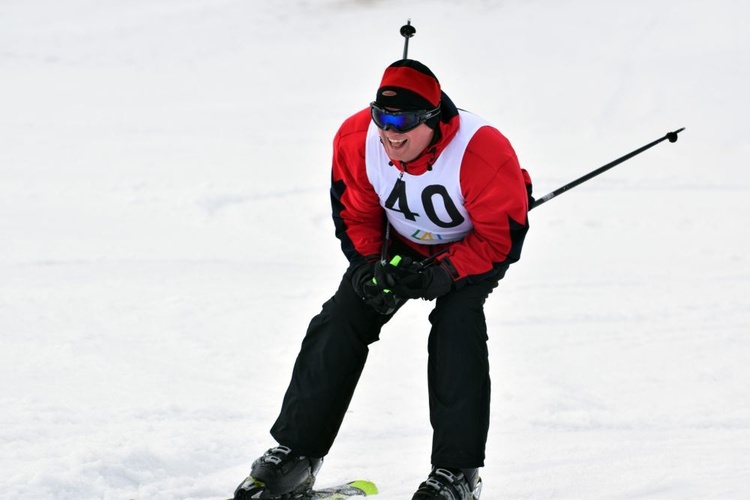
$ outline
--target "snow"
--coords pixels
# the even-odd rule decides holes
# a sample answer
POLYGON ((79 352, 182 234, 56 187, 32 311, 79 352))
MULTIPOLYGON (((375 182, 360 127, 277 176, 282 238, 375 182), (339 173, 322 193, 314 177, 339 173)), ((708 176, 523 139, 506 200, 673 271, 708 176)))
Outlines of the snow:
MULTIPOLYGON (((274 443, 269 435, 307 323, 333 291, 346 264, 333 233, 328 196, 331 139, 342 120, 371 101, 384 67, 401 56, 400 26, 410 17, 417 30, 409 54, 432 68, 453 100, 494 123, 510 138, 541 195, 675 129, 687 127, 676 144, 665 142, 534 211, 523 257, 487 302, 493 386, 492 418, 483 499, 742 498, 750 497, 750 309, 748 133, 750 67, 749 5, 739 0, 656 2, 473 0, 296 0, 284 2, 141 0, 5 0, 0 7, 0 498, 217 499, 230 495, 256 457, 274 443)), ((427 417, 426 346, 428 303, 414 302, 389 323, 372 352, 347 419, 318 479, 323 486, 363 476, 379 483, 383 499, 408 498, 428 472, 431 434, 427 417)))

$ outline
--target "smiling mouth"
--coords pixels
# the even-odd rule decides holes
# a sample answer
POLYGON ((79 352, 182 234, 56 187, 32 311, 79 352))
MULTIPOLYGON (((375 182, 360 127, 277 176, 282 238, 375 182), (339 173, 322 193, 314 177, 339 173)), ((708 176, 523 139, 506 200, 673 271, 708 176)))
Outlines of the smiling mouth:
POLYGON ((403 145, 406 141, 408 139, 395 140, 391 139, 387 139, 389 144, 392 148, 397 149, 403 145))

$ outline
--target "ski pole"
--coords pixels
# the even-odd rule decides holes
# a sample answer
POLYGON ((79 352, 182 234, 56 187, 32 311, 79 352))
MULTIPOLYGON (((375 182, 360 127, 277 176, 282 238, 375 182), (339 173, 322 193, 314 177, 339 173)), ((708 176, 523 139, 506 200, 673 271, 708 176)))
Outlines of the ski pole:
POLYGON ((603 166, 598 168, 579 178, 566 184, 542 197, 534 201, 529 210, 537 207, 543 204, 561 194, 571 189, 632 158, 637 155, 666 140, 672 143, 676 142, 678 138, 678 134, 686 129, 684 127, 668 133, 662 137, 623 156, 603 166))
MULTIPOLYGON (((676 142, 678 138, 678 134, 686 129, 684 127, 668 133, 664 136, 621 157, 555 190, 539 199, 535 200, 529 208, 530 210, 539 206, 557 196, 616 166, 662 142, 667 139, 670 143, 676 142)), ((447 248, 421 261, 420 264, 423 268, 432 265, 439 256, 450 250, 447 248)))
MULTIPOLYGON (((407 18, 407 23, 400 28, 400 33, 404 38, 403 60, 408 58, 408 49, 409 39, 415 35, 416 29, 411 24, 411 20, 407 18)), ((386 217, 384 232, 384 237, 381 249, 381 262, 385 265, 387 261, 387 252, 389 244, 391 227, 389 222, 386 217)))

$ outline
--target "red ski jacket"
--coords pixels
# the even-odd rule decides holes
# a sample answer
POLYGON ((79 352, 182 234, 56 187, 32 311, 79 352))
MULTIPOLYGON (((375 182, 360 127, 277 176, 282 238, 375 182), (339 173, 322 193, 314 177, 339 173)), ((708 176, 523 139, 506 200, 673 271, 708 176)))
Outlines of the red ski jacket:
MULTIPOLYGON (((418 158, 409 162, 392 161, 372 166, 372 152, 368 156, 366 143, 373 140, 372 131, 367 139, 371 121, 369 108, 358 112, 344 122, 334 138, 331 197, 336 236, 341 240, 342 250, 352 264, 379 258, 385 236, 384 232, 387 209, 389 218, 409 216, 409 211, 393 204, 394 197, 405 197, 402 201, 408 207, 411 195, 415 205, 426 206, 432 198, 405 191, 397 192, 400 177, 393 187, 373 185, 373 169, 396 169, 402 178, 406 172, 413 179, 439 168, 458 168, 457 190, 460 194, 450 201, 458 206, 450 212, 465 221, 458 211, 468 215, 468 231, 456 241, 441 242, 440 237, 418 240, 418 231, 405 235, 391 229, 391 237, 425 258, 436 254, 440 264, 450 271, 455 282, 473 281, 500 268, 503 273, 508 266, 519 259, 524 238, 529 227, 527 218, 531 183, 528 173, 520 167, 515 153, 509 142, 497 129, 485 124, 470 135, 462 155, 444 155, 459 159, 460 165, 446 165, 440 162, 440 156, 457 136, 464 112, 459 112, 443 92, 441 103, 442 113, 435 140, 418 158)), ((430 193, 450 191, 450 187, 430 186, 430 193)), ((396 171, 386 172, 392 178, 396 171)))

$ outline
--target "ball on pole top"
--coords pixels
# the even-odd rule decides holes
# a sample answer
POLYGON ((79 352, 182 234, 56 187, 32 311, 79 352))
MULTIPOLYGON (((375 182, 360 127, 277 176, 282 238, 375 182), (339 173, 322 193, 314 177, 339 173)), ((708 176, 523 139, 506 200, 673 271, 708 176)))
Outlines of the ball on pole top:
POLYGON ((407 23, 407 24, 401 27, 400 30, 400 34, 405 38, 411 38, 416 33, 416 29, 411 25, 411 21, 408 18, 407 23))

